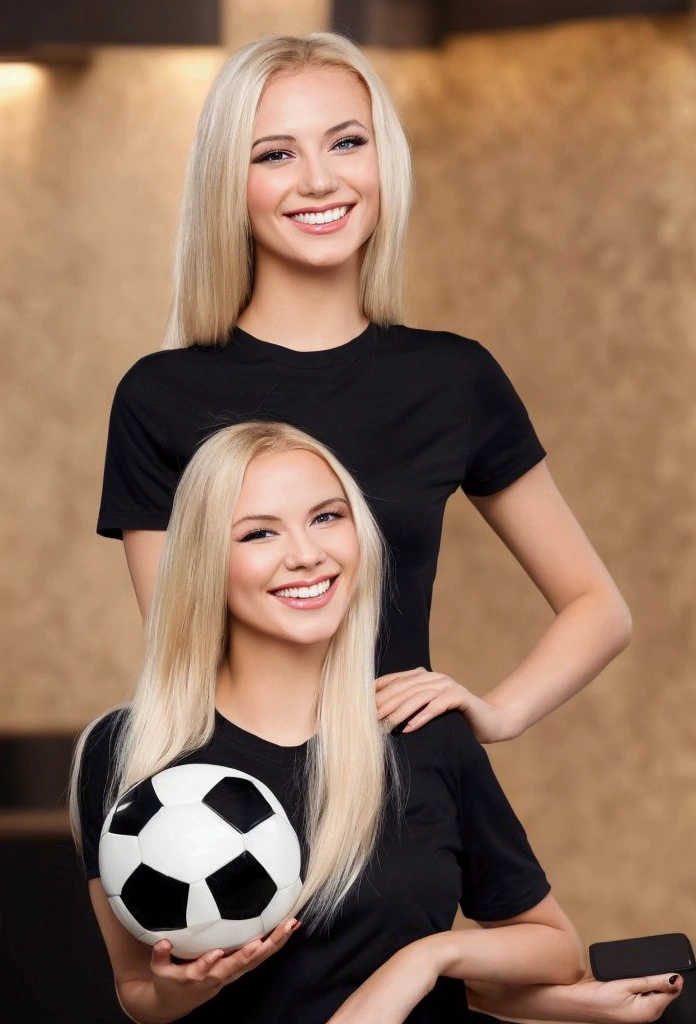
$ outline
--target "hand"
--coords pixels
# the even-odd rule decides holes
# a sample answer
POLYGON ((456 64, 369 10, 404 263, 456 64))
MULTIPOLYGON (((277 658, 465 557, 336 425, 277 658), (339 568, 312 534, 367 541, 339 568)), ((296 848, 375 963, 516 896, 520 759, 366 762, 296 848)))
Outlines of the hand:
POLYGON ((681 993, 684 980, 678 975, 662 975, 605 982, 599 982, 591 978, 577 984, 586 988, 589 1012, 594 1015, 585 1019, 606 1024, 642 1024, 658 1020, 669 1003, 681 993), (671 985, 670 978, 676 978, 671 985))
POLYGON ((428 939, 423 939, 406 946, 387 961, 357 989, 349 997, 329 1020, 326 1024, 402 1024, 414 1008, 432 989, 438 977, 438 972, 432 957, 428 955, 429 945, 428 939))
POLYGON ((217 993, 222 987, 236 980, 259 965, 284 946, 290 936, 299 926, 299 922, 293 918, 282 922, 267 936, 255 940, 228 954, 219 949, 207 951, 195 960, 183 962, 173 962, 171 956, 171 943, 164 938, 154 945, 151 960, 151 970, 153 983, 156 994, 165 1004, 191 1000, 191 1009, 197 1007, 217 993))
POLYGON ((582 1024, 648 1024, 660 1018, 666 1008, 682 991, 683 981, 679 975, 663 975, 602 982, 595 980, 591 974, 571 985, 544 985, 507 987, 503 985, 467 985, 468 1005, 487 1014, 512 1019, 584 1022, 582 1024))
POLYGON ((491 743, 515 737, 520 731, 509 712, 475 695, 446 675, 421 668, 380 676, 376 681, 378 715, 380 719, 388 718, 393 728, 409 719, 403 731, 410 732, 417 730, 427 722, 449 710, 457 709, 465 716, 477 740, 482 743, 491 743))

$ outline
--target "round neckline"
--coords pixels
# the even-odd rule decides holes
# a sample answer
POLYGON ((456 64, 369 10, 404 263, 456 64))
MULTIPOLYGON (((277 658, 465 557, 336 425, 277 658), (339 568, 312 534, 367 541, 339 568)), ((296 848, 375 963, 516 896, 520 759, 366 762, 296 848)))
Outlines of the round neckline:
POLYGON ((254 756, 277 762, 294 762, 299 757, 305 757, 310 741, 309 739, 298 745, 284 746, 274 743, 244 729, 233 722, 216 709, 215 714, 217 724, 233 735, 235 743, 254 756))
POLYGON ((230 331, 229 342, 261 360, 270 360, 290 366, 301 367, 324 367, 352 362, 363 354, 375 335, 376 325, 371 322, 359 335, 342 344, 331 348, 307 351, 292 349, 276 343, 260 340, 237 325, 230 331))

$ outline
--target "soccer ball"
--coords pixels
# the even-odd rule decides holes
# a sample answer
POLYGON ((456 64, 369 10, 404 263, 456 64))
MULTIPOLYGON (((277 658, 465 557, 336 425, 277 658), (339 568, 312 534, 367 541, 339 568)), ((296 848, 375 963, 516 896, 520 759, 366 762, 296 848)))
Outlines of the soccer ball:
POLYGON ((248 774, 216 764, 200 763, 170 767, 135 785, 118 800, 105 819, 99 842, 99 867, 102 884, 116 918, 136 937, 151 946, 164 937, 172 943, 172 955, 190 960, 215 947, 231 951, 273 930, 290 912, 302 886, 300 842, 281 804, 267 786, 248 774))

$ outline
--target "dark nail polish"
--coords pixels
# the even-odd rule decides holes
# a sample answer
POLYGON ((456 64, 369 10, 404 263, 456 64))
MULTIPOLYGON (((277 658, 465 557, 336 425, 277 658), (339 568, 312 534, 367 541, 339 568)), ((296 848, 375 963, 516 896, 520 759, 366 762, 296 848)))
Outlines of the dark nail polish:
POLYGON ((668 981, 670 985, 674 985, 676 983, 678 976, 679 975, 675 974, 671 976, 670 976, 668 980, 668 981))

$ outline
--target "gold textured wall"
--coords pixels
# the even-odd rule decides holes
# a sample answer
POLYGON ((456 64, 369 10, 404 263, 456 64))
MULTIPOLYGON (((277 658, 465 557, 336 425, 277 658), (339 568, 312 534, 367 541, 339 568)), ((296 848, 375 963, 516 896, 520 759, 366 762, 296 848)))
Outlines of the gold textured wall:
MULTIPOLYGON (((692 837, 696 811, 696 593, 696 188, 696 69, 693 25, 686 17, 605 20, 454 39, 439 53, 370 51, 398 102, 414 146, 418 192, 410 239, 409 322, 450 329, 481 339, 504 364, 528 405, 558 482, 618 581, 634 612, 635 638, 630 648, 580 696, 515 742, 488 749, 563 902, 587 941, 660 930, 696 931, 696 888, 692 837)), ((2 393, 0 540, 2 544, 0 714, 5 731, 70 731, 128 694, 140 651, 140 624, 120 544, 94 535, 109 405, 117 379, 137 357, 159 347, 167 304, 172 237, 187 153, 200 104, 225 50, 104 50, 86 68, 0 69, 0 376, 2 393)), ((482 693, 522 657, 550 615, 513 560, 463 499, 450 503, 432 625, 435 664, 482 693)), ((230 46, 265 30, 321 28, 326 5, 309 2, 298 22, 297 5, 261 4, 237 4, 227 26, 230 46)))

